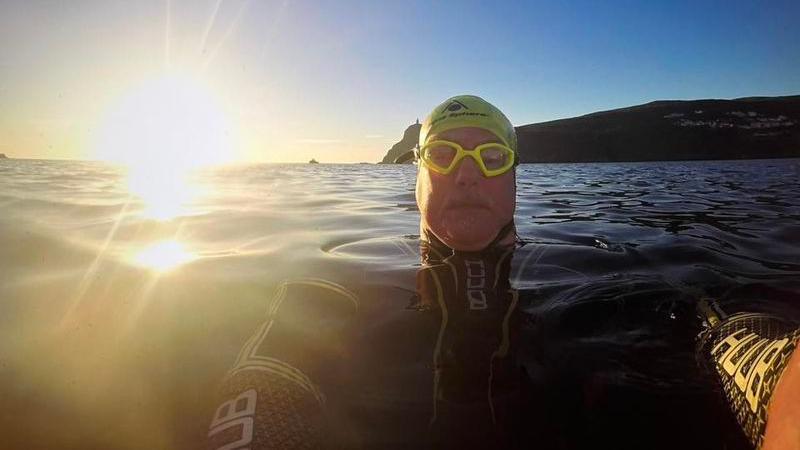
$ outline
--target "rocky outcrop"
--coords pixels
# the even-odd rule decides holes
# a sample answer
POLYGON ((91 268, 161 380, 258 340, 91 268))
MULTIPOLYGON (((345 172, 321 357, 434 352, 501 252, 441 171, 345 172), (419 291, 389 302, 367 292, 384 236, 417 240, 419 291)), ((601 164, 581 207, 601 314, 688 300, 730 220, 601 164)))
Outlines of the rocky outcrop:
MULTIPOLYGON (((402 139, 391 147, 381 162, 381 164, 394 163, 395 159, 413 149, 418 142, 421 126, 418 120, 416 123, 407 127, 403 135, 402 139)), ((411 159, 407 162, 410 163, 411 159)))
POLYGON ((8 158, 4 153, 0 153, 0 159, 6 159, 8 158))

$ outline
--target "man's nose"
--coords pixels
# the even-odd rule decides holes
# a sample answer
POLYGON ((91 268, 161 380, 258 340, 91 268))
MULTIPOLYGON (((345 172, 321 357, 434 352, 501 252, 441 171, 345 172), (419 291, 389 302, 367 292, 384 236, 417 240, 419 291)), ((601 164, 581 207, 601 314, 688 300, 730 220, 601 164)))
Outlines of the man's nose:
POLYGON ((470 157, 465 157, 460 162, 455 172, 456 182, 458 186, 466 187, 469 186, 476 185, 483 175, 476 161, 470 157))

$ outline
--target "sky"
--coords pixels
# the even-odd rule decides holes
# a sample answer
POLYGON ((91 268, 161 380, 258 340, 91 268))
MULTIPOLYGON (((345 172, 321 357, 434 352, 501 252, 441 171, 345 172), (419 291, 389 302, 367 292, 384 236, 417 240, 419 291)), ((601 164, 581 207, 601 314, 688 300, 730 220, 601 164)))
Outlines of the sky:
POLYGON ((502 109, 516 126, 666 99, 727 98, 800 94, 800 1, 539 2, 415 1, 162 0, 0 1, 0 153, 19 158, 128 160, 173 157, 209 162, 343 162, 378 162, 408 126, 452 94, 480 95, 502 109))

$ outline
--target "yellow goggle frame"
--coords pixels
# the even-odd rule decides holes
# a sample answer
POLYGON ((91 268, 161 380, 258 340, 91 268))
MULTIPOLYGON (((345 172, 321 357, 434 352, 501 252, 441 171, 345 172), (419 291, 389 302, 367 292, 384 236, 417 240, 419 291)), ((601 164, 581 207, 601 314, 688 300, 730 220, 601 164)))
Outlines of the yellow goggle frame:
POLYGON ((451 173, 465 157, 471 157, 480 169, 484 176, 491 177, 502 175, 513 167, 516 161, 516 156, 514 151, 506 145, 499 143, 488 143, 479 145, 471 150, 467 150, 457 143, 444 140, 436 140, 425 144, 419 151, 418 156, 420 161, 431 170, 444 175, 451 173), (436 155, 435 149, 447 147, 455 151, 448 165, 444 166, 445 161, 436 161, 437 156, 441 158, 444 155, 436 155), (484 158, 494 157, 499 156, 503 158, 499 166, 490 168, 485 163, 484 158), (487 151, 492 153, 487 155, 487 151))

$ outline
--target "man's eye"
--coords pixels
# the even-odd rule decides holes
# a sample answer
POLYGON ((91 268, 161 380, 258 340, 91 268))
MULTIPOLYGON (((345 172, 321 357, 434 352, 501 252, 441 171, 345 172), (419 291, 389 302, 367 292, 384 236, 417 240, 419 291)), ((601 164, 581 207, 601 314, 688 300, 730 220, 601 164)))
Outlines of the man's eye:
POLYGON ((430 148, 429 154, 430 160, 441 167, 445 167, 449 166, 453 159, 456 153, 455 149, 445 146, 430 148))
POLYGON ((502 167, 506 164, 508 156, 506 152, 500 149, 494 149, 490 148, 485 150, 481 152, 481 157, 487 169, 497 169, 502 167))

